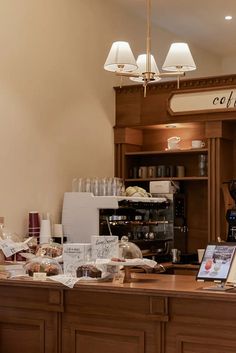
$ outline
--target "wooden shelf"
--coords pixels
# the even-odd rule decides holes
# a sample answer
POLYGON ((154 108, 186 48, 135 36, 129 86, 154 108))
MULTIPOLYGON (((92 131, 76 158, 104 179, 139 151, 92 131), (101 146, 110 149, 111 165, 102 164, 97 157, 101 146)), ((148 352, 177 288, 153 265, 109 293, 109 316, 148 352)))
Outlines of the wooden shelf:
POLYGON ((126 151, 125 156, 144 156, 149 155, 164 154, 190 154, 203 153, 207 153, 209 149, 205 148, 201 148, 199 149, 185 149, 173 150, 155 151, 147 151, 131 152, 127 152, 126 151))
POLYGON ((144 179, 138 178, 129 178, 124 180, 127 182, 141 182, 154 181, 165 180, 172 181, 170 180, 177 181, 195 181, 208 180, 208 178, 207 176, 201 177, 196 176, 193 176, 189 177, 180 177, 182 178, 177 177, 155 178, 144 179))

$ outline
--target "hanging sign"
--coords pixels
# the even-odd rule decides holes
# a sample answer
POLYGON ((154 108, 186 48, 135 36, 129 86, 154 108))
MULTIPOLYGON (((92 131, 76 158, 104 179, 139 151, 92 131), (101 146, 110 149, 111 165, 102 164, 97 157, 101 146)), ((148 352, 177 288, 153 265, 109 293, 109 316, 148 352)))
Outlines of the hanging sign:
POLYGON ((176 91, 172 93, 169 99, 168 104, 168 110, 171 115, 198 114, 204 113, 234 111, 236 111, 236 87, 218 87, 220 88, 202 89, 191 90, 181 91, 176 91))

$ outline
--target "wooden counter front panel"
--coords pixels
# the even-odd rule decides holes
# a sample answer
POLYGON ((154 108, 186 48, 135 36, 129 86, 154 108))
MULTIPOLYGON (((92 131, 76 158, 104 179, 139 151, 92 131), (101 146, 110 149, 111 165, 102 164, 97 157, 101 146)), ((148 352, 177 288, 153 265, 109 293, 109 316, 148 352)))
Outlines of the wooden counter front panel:
POLYGON ((12 353, 16 352, 23 353, 58 353, 58 317, 56 313, 42 312, 23 309, 18 309, 0 308, 0 353, 12 353))
POLYGON ((236 303, 234 302, 229 304, 222 301, 202 300, 172 298, 174 299, 170 299, 169 307, 170 311, 170 320, 166 326, 165 335, 165 343, 166 349, 165 353, 236 353, 236 339, 235 335, 236 329, 236 303))
POLYGON ((59 353, 60 339, 59 333, 60 327, 60 313, 63 309, 63 293, 61 289, 34 287, 29 287, 26 285, 19 286, 1 285, 0 292, 0 353, 12 353, 16 352, 23 353, 59 353))
POLYGON ((65 297, 65 303, 66 309, 63 314, 62 325, 62 353, 132 353, 162 353, 162 340, 164 329, 164 323, 167 319, 167 304, 165 299, 161 297, 152 297, 132 294, 132 295, 123 293, 117 294, 106 292, 102 293, 82 292, 71 291, 67 291, 65 297))

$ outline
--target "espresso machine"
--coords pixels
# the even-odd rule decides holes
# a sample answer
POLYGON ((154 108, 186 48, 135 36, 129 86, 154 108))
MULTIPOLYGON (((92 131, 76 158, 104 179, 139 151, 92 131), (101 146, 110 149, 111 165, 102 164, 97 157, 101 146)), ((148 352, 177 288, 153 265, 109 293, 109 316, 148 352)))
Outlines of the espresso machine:
POLYGON ((228 186, 228 190, 230 194, 230 195, 234 201, 234 206, 233 204, 232 208, 229 208, 226 213, 226 219, 228 223, 228 229, 227 242, 236 242, 236 199, 236 180, 229 180, 231 181, 227 182, 228 186))

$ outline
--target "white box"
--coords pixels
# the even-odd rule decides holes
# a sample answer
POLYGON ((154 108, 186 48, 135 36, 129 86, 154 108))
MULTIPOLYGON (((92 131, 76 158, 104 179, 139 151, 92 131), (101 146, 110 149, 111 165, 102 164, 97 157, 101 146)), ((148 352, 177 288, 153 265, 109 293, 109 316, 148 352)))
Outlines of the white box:
POLYGON ((92 252, 92 259, 98 259, 100 258, 109 259, 113 257, 118 257, 119 255, 119 247, 118 243, 119 239, 118 236, 105 236, 102 235, 98 236, 92 236, 91 238, 92 252))
POLYGON ((168 181, 151 181, 149 187, 150 193, 153 194, 160 194, 175 193, 176 191, 179 187, 179 183, 170 181, 166 180, 168 181))
POLYGON ((69 275, 76 277, 76 270, 79 266, 80 265, 90 261, 91 259, 91 244, 87 243, 65 243, 67 244, 63 244, 63 254, 64 270, 64 274, 69 275))

